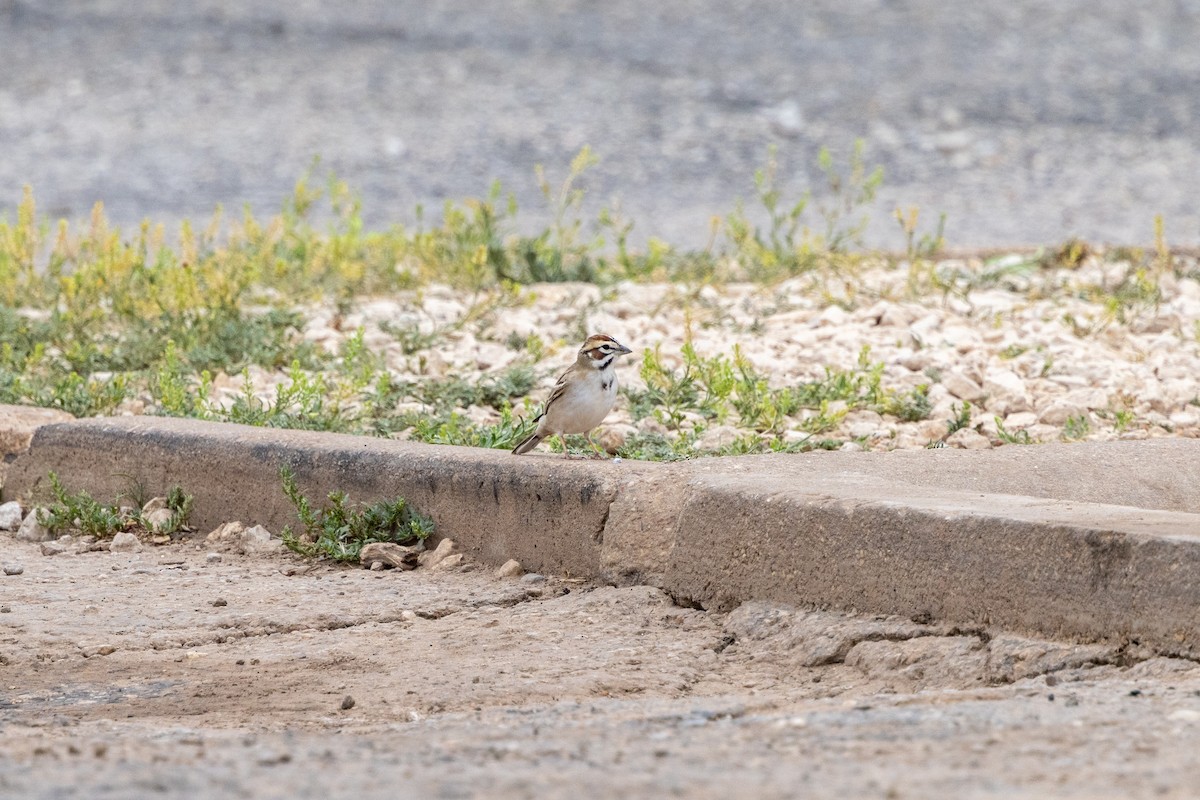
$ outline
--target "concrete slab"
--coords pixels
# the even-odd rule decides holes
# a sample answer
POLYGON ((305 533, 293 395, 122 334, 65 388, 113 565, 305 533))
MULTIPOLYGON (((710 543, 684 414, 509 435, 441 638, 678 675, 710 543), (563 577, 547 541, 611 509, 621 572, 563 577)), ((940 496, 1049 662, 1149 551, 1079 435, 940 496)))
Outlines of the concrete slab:
POLYGON ((496 565, 514 557, 528 569, 654 585, 685 603, 721 608, 756 599, 997 627, 1067 638, 1144 646, 1161 653, 1193 655, 1200 644, 1200 496, 1200 441, 1174 440, 1007 448, 990 452, 939 451, 747 457, 666 464, 566 460, 549 454, 518 458, 501 451, 432 446, 327 434, 143 417, 87 420, 42 426, 10 470, 2 497, 36 497, 52 470, 68 485, 110 499, 136 485, 157 493, 177 483, 196 496, 195 522, 202 530, 233 518, 277 530, 297 521, 280 488, 278 468, 288 464, 310 497, 340 489, 363 501, 401 494, 435 518, 441 535, 452 536, 474 557, 496 565))

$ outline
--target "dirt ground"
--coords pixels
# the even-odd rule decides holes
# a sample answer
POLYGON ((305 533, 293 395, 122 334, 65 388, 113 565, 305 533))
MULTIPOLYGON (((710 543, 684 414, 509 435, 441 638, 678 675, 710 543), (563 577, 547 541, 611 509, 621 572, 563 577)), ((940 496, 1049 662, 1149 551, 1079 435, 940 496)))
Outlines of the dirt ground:
POLYGON ((0 579, 0 796, 26 798, 173 796, 199 798, 671 796, 705 797, 1194 796, 1200 782, 1195 743, 1200 727, 1200 670, 1194 662, 1150 657, 1136 648, 1039 642, 982 629, 955 630, 921 622, 748 604, 726 615, 677 606, 654 588, 609 587, 558 578, 498 578, 475 564, 453 571, 379 572, 305 562, 291 555, 210 557, 204 544, 181 543, 133 554, 90 552, 52 556, 5 536, 0 540, 0 561, 24 570, 0 579))

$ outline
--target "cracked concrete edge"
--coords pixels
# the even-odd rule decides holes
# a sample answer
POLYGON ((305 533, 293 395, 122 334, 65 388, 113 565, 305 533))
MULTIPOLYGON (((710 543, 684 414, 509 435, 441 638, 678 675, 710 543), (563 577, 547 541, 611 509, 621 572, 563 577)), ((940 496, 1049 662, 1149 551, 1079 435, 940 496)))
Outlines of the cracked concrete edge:
POLYGON ((47 472, 56 471, 67 485, 108 499, 137 486, 154 493, 178 483, 197 498, 192 522, 202 531, 233 518, 278 530, 297 521, 279 486, 278 468, 288 464, 310 498, 340 488, 358 502, 402 495, 434 518, 441 535, 452 537, 473 557, 495 565, 514 557, 530 570, 657 586, 683 602, 723 609, 753 599, 1000 628, 1075 640, 1138 644, 1163 654, 1194 655, 1200 642, 1200 514, 931 487, 845 471, 787 470, 768 457, 665 464, 572 461, 550 456, 514 457, 503 451, 441 447, 369 438, 134 416, 38 426, 27 451, 13 462, 3 491, 5 498, 44 491, 47 472))

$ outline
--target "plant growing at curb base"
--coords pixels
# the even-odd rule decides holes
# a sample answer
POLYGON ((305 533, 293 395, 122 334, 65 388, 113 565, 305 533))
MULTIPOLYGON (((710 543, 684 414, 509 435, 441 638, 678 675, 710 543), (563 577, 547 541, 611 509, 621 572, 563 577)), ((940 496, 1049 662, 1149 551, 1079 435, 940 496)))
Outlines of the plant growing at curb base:
MULTIPOLYGON (((135 509, 125 514, 118 505, 105 505, 95 500, 88 492, 68 493, 55 472, 49 472, 49 479, 56 502, 38 511, 38 520, 51 531, 78 530, 82 533, 100 538, 110 538, 119 531, 151 530, 142 517, 141 509, 135 509)), ((184 528, 191 511, 194 498, 183 491, 182 487, 175 485, 167 494, 165 507, 171 512, 171 519, 164 525, 155 526, 153 532, 160 535, 173 535, 184 528)))
POLYGON ((343 562, 357 561, 364 545, 376 542, 390 542, 402 544, 423 540, 434 531, 434 523, 430 518, 412 509, 404 498, 381 501, 368 505, 350 506, 347 494, 340 491, 329 492, 327 505, 315 510, 307 497, 300 492, 292 470, 284 465, 279 472, 284 492, 296 509, 304 530, 297 535, 288 525, 280 536, 287 547, 303 556, 324 556, 343 562))

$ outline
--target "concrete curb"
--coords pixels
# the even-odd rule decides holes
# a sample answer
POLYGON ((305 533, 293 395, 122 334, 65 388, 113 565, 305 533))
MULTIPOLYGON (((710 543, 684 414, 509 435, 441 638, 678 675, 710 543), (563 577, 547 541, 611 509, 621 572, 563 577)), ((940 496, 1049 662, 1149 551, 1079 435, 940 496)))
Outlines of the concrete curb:
POLYGON ((137 484, 157 493, 178 482, 196 496, 195 522, 203 531, 231 518, 277 530, 296 521, 279 487, 278 468, 288 464, 311 497, 341 488, 355 501, 402 495, 434 517, 440 529, 475 557, 494 565, 514 557, 529 569, 658 586, 682 601, 718 608, 757 599, 988 625, 1056 637, 1137 643, 1162 653, 1194 655, 1200 640, 1200 441, 1174 439, 1089 445, 1014 447, 992 452, 845 453, 698 460, 675 465, 566 460, 551 456, 514 457, 505 452, 159 418, 131 417, 48 424, 37 427, 28 450, 13 460, 2 492, 5 499, 43 492, 48 471, 56 471, 66 484, 108 499, 137 484))

